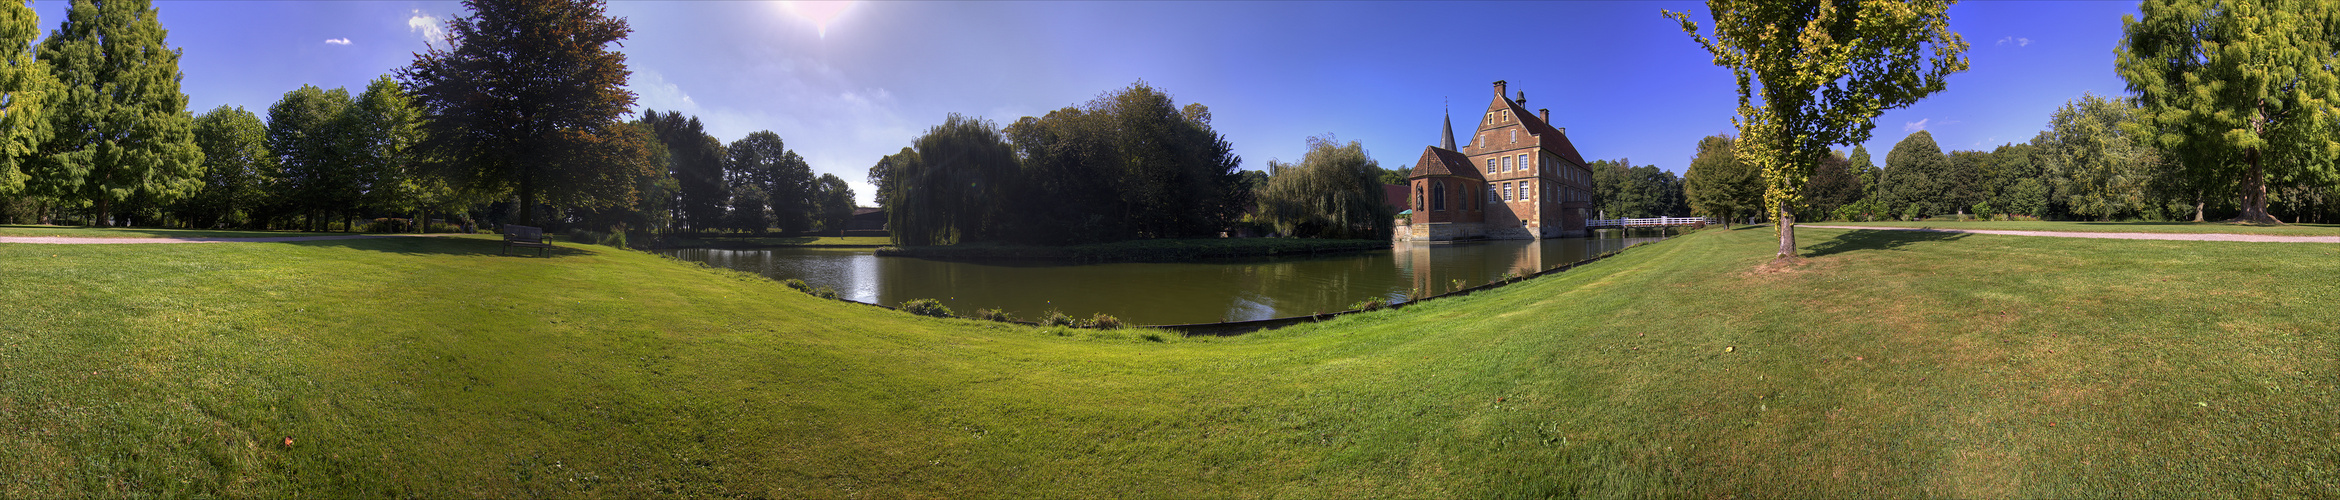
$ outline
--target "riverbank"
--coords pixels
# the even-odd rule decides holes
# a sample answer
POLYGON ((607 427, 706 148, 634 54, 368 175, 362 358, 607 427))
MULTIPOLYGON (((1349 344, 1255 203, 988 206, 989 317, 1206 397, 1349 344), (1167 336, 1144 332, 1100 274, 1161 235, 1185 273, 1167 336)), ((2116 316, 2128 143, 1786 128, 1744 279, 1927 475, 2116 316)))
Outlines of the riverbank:
POLYGON ((1135 262, 1186 262, 1214 259, 1336 254, 1389 249, 1391 245, 1388 240, 1339 240, 1292 238, 1215 238, 1211 239, 1159 239, 1070 246, 1035 246, 976 244, 942 246, 884 247, 877 250, 877 255, 953 261, 1064 262, 1094 263, 1135 262))
POLYGON ((715 236, 683 235, 659 240, 649 250, 702 248, 719 249, 745 249, 795 247, 826 248, 877 248, 890 244, 890 237, 789 236, 715 236))
POLYGON ((160 496, 773 497, 1198 497, 1227 496, 1496 498, 1570 496, 1934 497, 2311 496, 2340 488, 2340 443, 2329 417, 2340 404, 2340 266, 2323 246, 2066 239, 1938 233, 1805 229, 1804 266, 1756 271, 1777 244, 1768 227, 1694 232, 1579 268, 1457 298, 1229 338, 1043 328, 922 317, 806 296, 771 280, 592 245, 562 245, 545 258, 500 256, 494 235, 201 245, 0 245, 0 302, 0 313, 0 497, 160 496))

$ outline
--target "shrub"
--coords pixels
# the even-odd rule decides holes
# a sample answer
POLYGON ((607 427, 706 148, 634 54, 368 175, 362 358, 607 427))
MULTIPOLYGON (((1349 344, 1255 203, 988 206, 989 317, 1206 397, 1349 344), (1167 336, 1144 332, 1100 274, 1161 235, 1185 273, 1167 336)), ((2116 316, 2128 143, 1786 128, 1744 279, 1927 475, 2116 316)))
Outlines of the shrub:
POLYGON ((1986 202, 1975 204, 1972 208, 1974 215, 1983 220, 1993 220, 1993 207, 1986 202))
POLYGON ((785 286, 798 291, 806 293, 813 293, 810 285, 800 279, 789 279, 782 282, 785 286))
POLYGON ((840 296, 833 288, 825 286, 806 292, 818 298, 833 300, 839 300, 840 296))
POLYGON ((1038 321, 1038 323, 1044 326, 1054 326, 1058 327, 1069 326, 1074 326, 1075 320, 1061 311, 1052 309, 1044 313, 1038 321))
POLYGON ((1122 321, 1115 317, 1100 312, 1095 314, 1087 320, 1083 320, 1079 326, 1089 328, 1110 330, 1123 328, 1125 326, 1122 321))
POLYGON ((1385 297, 1375 296, 1352 304, 1350 307, 1352 310, 1365 311, 1369 311, 1381 309, 1386 307, 1390 304, 1385 297))
POLYGON ((998 308, 986 308, 976 310, 976 318, 984 320, 1002 322, 1014 322, 1014 317, 1002 309, 998 308))
POLYGON ((1506 271, 1500 275, 1499 280, 1505 282, 1510 282, 1519 280, 1522 276, 1517 273, 1512 271, 1506 271))
POLYGON ((1466 288, 1467 281, 1460 279, 1451 280, 1452 291, 1460 291, 1466 288))
POLYGON ((1141 335, 1140 338, 1148 341, 1157 342, 1165 342, 1166 340, 1165 336, 1159 332, 1149 332, 1141 335))
POLYGON ((944 318, 953 317, 953 312, 948 308, 935 299, 912 299, 901 303, 899 309, 905 312, 925 316, 944 318))

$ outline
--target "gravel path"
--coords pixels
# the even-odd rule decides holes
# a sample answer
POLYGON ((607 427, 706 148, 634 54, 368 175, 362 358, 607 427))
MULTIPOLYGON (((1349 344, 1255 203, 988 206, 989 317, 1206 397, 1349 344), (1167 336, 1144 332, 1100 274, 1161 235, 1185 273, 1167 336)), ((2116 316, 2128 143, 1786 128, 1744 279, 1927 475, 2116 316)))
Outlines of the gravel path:
POLYGON ((2340 236, 2287 236, 2208 233, 2191 234, 2169 233, 2089 232, 1943 229, 1890 227, 1806 225, 1797 225, 1802 227, 1830 229, 1916 231, 2004 235, 2115 239, 2193 241, 2262 242, 2321 243, 2340 243, 2340 236))
POLYGON ((436 233, 434 234, 380 234, 313 236, 234 238, 216 237, 208 238, 128 237, 118 238, 96 237, 40 237, 0 236, 0 243, 59 244, 136 244, 159 243, 238 243, 283 242, 408 237, 431 237, 451 235, 456 233, 436 233))

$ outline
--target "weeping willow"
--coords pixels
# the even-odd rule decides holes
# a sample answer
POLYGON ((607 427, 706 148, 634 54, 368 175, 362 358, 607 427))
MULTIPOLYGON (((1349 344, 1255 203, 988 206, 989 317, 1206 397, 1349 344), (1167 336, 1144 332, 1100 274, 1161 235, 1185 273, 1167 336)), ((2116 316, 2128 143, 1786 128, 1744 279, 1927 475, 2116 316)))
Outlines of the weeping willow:
POLYGON ((1309 150, 1298 165, 1270 161, 1270 177, 1259 196, 1259 214, 1280 233, 1291 236, 1350 239, 1384 239, 1389 237, 1394 213, 1384 198, 1384 191, 1379 181, 1380 167, 1355 140, 1342 145, 1329 136, 1308 138, 1309 150))

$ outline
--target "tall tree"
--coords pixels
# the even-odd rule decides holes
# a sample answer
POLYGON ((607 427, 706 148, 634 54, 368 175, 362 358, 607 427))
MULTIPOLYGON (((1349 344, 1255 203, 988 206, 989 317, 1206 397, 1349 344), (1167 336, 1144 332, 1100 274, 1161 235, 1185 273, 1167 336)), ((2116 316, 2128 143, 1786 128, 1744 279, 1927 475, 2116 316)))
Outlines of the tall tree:
POLYGON ((913 141, 918 161, 894 167, 894 192, 889 194, 895 205, 889 211, 889 227, 894 244, 907 246, 936 245, 996 239, 1002 232, 1000 224, 1007 210, 999 201, 1017 176, 1018 164, 1012 147, 991 121, 954 114, 913 141))
POLYGON ((1331 135, 1308 138, 1308 151, 1298 165, 1286 165, 1271 161, 1272 174, 1259 198, 1259 215, 1275 226, 1278 232, 1291 236, 1351 239, 1387 239, 1394 224, 1394 210, 1388 206, 1380 179, 1384 172, 1356 140, 1341 144, 1331 135))
POLYGON ((1241 162, 1225 139, 1210 128, 1211 114, 1206 106, 1191 103, 1181 108, 1166 94, 1140 81, 1123 89, 1108 92, 1082 106, 1059 109, 1039 118, 1025 117, 1006 129, 1024 164, 1019 196, 1052 201, 1046 206, 1020 212, 1012 232, 1017 239, 1046 244, 1121 240, 1136 238, 1214 237, 1249 206, 1250 199, 1236 168, 1241 162))
POLYGON ((27 2, 0 3, 0 196, 12 196, 24 189, 30 162, 43 143, 50 140, 53 134, 50 115, 61 88, 45 62, 37 58, 35 40, 39 34, 39 16, 27 2))
POLYGON ((2184 168, 2222 173, 2239 180, 2241 213, 2235 222, 2281 223, 2267 211, 2267 186, 2271 175, 2281 180, 2305 178, 2327 183, 2335 176, 2334 159, 2340 159, 2340 140, 2333 132, 2335 118, 2340 118, 2340 47, 2335 47, 2340 13, 2330 2, 2179 0, 2146 0, 2141 7, 2142 18, 2124 15, 2124 38, 2117 53, 2116 68, 2141 105, 2139 128, 2153 130, 2153 140, 2188 164, 2184 168), (2222 158, 2241 160, 2229 165, 2222 158))
POLYGON ((1720 219, 1727 225, 1737 218, 1758 213, 1762 207, 1762 185, 1759 171, 1737 158, 1735 149, 1736 141, 1729 137, 1717 135, 1702 138, 1697 145, 1697 152, 1685 174, 1685 194, 1691 209, 1695 213, 1720 219))
POLYGON ((812 221, 816 184, 809 165, 794 152, 786 149, 783 141, 777 134, 769 131, 758 131, 731 143, 725 150, 728 156, 726 169, 731 177, 730 186, 754 186, 762 190, 767 200, 774 224, 784 232, 800 232, 808 229, 812 221))
POLYGON ((32 175, 36 193, 94 204, 96 223, 111 226, 115 204, 138 199, 161 204, 193 192, 201 186, 202 150, 194 143, 192 116, 187 110, 187 96, 180 92, 179 50, 168 47, 157 11, 145 0, 76 0, 68 10, 66 21, 41 42, 39 53, 57 78, 63 92, 49 115, 54 134, 44 147, 32 175))
POLYGON ((880 208, 890 213, 895 205, 890 195, 896 191, 897 176, 895 172, 917 162, 917 153, 913 148, 904 147, 898 153, 883 157, 867 171, 866 180, 874 186, 873 198, 880 208))
POLYGON ((2050 142, 2045 146, 2056 158, 2057 169, 2051 177, 2058 182, 2056 191, 2071 214, 2103 220, 2153 215, 2159 211, 2161 197, 2153 191, 2155 179, 2171 173, 2163 169, 2166 164, 2150 143, 2152 139, 2138 134, 2149 130, 2136 123, 2139 110, 2126 103, 2089 94, 2066 103, 2051 117, 2050 142))
POLYGON ((424 147, 440 175, 481 191, 514 193, 519 199, 521 223, 536 224, 536 208, 540 203, 583 208, 633 205, 638 194, 630 165, 609 162, 567 163, 577 149, 623 142, 608 136, 636 99, 624 86, 628 77, 624 54, 609 49, 631 33, 625 20, 608 16, 599 0, 465 0, 472 14, 447 21, 447 47, 432 47, 399 75, 426 111, 424 147))
POLYGON ((1715 30, 1710 40, 1685 13, 1665 12, 1714 57, 1715 64, 1732 70, 1739 87, 1739 110, 1734 122, 1740 130, 1738 157, 1763 172, 1765 211, 1778 215, 1779 259, 1795 259, 1792 207, 1801 202, 1802 191, 1818 162, 1834 145, 1866 142, 1877 114, 1904 106, 1945 88, 1945 76, 1967 69, 1966 43, 1948 28, 1947 9, 1955 0, 1708 0, 1715 30))
POLYGON ((359 141, 350 110, 354 101, 345 89, 324 90, 309 84, 287 93, 269 109, 268 149, 278 156, 275 189, 287 204, 302 213, 308 231, 324 230, 329 215, 354 208, 363 189, 359 183, 356 163, 359 141))
POLYGON ((819 230, 832 232, 845 230, 855 212, 855 194, 848 183, 835 175, 824 173, 816 182, 814 207, 819 230))
POLYGON ((192 197, 183 203, 180 218, 197 227, 211 227, 228 224, 250 225, 248 214, 252 209, 267 202, 267 176, 274 170, 275 160, 267 148, 267 128, 256 115, 239 107, 223 105, 194 118, 194 136, 205 157, 205 185, 192 197))
POLYGON ((414 146, 422 142, 422 109, 415 105, 411 95, 389 76, 383 76, 371 81, 347 111, 354 142, 350 147, 357 183, 363 190, 359 198, 362 206, 375 210, 389 212, 416 212, 417 230, 428 224, 428 211, 451 204, 456 193, 439 178, 422 174, 414 146))
POLYGON ((668 172, 677 184, 676 208, 680 215, 673 220, 694 230, 713 229, 722 224, 731 195, 725 177, 725 160, 727 155, 720 140, 705 132, 702 123, 695 117, 687 117, 673 110, 663 114, 649 109, 642 120, 650 125, 668 153, 668 172))
POLYGON ((1941 150, 1928 131, 1920 130, 1910 134, 1896 144, 1888 153, 1881 177, 1883 202, 1888 213, 1905 214, 1914 204, 1918 216, 1946 213, 1948 205, 1944 180, 1948 178, 1951 167, 1949 157, 1941 150))

